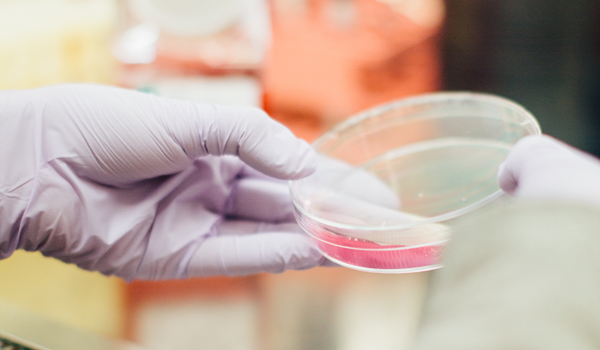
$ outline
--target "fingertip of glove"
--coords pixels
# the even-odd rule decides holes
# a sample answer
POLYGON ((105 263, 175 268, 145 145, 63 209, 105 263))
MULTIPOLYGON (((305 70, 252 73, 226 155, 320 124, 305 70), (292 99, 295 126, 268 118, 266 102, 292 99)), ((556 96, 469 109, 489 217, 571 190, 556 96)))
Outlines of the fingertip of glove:
POLYGON ((284 180, 297 180, 308 176, 315 172, 318 162, 317 156, 314 150, 304 141, 296 138, 290 133, 283 142, 271 142, 267 143, 261 147, 261 153, 248 156, 244 154, 240 154, 240 158, 255 169, 267 175, 284 180))
POLYGON ((505 161, 499 165, 497 176, 499 187, 505 192, 509 194, 513 194, 517 186, 517 184, 511 173, 507 169, 505 161))
POLYGON ((284 180, 298 180, 315 172, 318 163, 316 153, 306 141, 298 138, 285 126, 272 118, 265 112, 257 108, 223 107, 220 115, 227 115, 229 122, 223 122, 225 129, 239 129, 237 133, 239 138, 237 150, 237 154, 242 160, 255 169, 267 175, 284 180))
POLYGON ((298 146, 297 155, 298 163, 296 169, 293 173, 289 175, 289 180, 297 180, 308 176, 312 174, 316 171, 318 164, 318 158, 316 153, 312 147, 304 140, 298 139, 298 146))
POLYGON ((506 159, 499 167, 497 176, 500 188, 505 192, 509 194, 514 195, 519 185, 520 179, 524 174, 528 172, 528 169, 532 169, 532 165, 538 161, 556 153, 558 151, 566 149, 566 145, 556 139, 546 135, 528 135, 516 142, 511 149, 506 159))

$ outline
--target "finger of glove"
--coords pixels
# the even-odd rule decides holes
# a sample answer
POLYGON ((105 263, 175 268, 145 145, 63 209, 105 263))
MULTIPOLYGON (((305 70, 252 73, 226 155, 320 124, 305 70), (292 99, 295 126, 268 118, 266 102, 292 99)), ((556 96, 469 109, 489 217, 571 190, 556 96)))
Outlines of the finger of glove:
POLYGON ((246 165, 240 170, 239 175, 240 178, 248 178, 266 180, 273 182, 277 182, 283 184, 288 185, 289 181, 289 180, 275 178, 267 175, 251 167, 246 165))
POLYGON ((524 175, 528 163, 532 162, 532 157, 544 156, 556 149, 557 145, 548 137, 536 135, 531 135, 520 140, 512 147, 505 161, 499 166, 498 175, 498 182, 502 190, 509 194, 514 194, 518 187, 520 178, 524 175))
MULTIPOLYGON (((282 223, 272 223, 241 220, 226 220, 215 226, 215 233, 219 236, 227 236, 245 234, 250 234, 260 232, 284 232, 294 234, 307 235, 299 226, 296 222, 282 223)), ((323 258, 319 266, 326 267, 338 267, 341 266, 326 258, 323 258)))
POLYGON ((267 175, 282 179, 298 179, 306 176, 315 171, 317 161, 315 153, 306 142, 295 137, 290 130, 272 119, 263 111, 257 108, 243 107, 193 104, 194 113, 185 113, 181 115, 165 115, 163 119, 165 125, 173 136, 181 145, 187 154, 192 158, 208 155, 236 155, 246 163, 255 169, 267 175))
POLYGON ((516 190, 518 184, 516 176, 513 174, 512 170, 513 166, 508 167, 506 161, 505 161, 499 165, 498 173, 497 175, 499 187, 507 194, 514 195, 514 191, 516 190))
POLYGON ((275 273, 280 273, 290 269, 301 270, 319 266, 325 259, 307 236, 301 234, 285 232, 269 232, 244 235, 227 235, 212 237, 203 242, 193 256, 188 266, 187 273, 188 277, 199 276, 214 276, 218 275, 239 276, 264 272, 275 273))
POLYGON ((501 188, 508 193, 520 198, 541 199, 557 199, 600 204, 600 162, 595 158, 559 141, 547 136, 529 136, 516 143, 509 153, 508 157, 499 170, 498 178, 501 188))
POLYGON ((246 178, 242 178, 236 184, 226 209, 225 215, 261 221, 276 222, 285 222, 294 221, 294 214, 293 205, 290 198, 288 186, 286 182, 270 181, 268 179, 246 178))
POLYGON ((161 124, 160 119, 170 117, 190 114, 193 110, 184 106, 180 101, 170 100, 130 90, 113 87, 83 84, 72 84, 47 87, 30 91, 30 98, 42 117, 37 119, 43 137, 39 137, 40 161, 49 162, 55 159, 63 159, 77 170, 78 175, 101 183, 120 187, 140 180, 178 172, 191 165, 191 160, 180 146, 161 124))
POLYGON ((217 236, 246 235, 259 233, 280 232, 284 232, 290 234, 296 234, 305 235, 305 233, 296 222, 274 223, 254 221, 252 220, 244 220, 230 219, 228 220, 224 220, 213 226, 212 231, 212 236, 217 236))

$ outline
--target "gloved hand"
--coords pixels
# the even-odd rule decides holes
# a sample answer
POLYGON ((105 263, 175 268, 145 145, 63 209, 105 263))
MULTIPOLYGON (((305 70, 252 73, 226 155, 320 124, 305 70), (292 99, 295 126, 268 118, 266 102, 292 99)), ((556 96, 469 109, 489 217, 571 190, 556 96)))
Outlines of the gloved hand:
POLYGON ((291 132, 258 109, 209 105, 163 98, 124 89, 87 85, 65 85, 27 91, 0 92, 0 258, 7 258, 16 248, 39 252, 85 268, 128 279, 163 279, 218 275, 236 275, 310 268, 321 264, 325 260, 295 223, 286 182, 278 179, 299 179, 315 171, 316 157, 309 145, 293 136, 291 132))
POLYGON ((592 156, 548 136, 528 136, 519 141, 514 145, 505 161, 499 168, 498 177, 500 187, 506 192, 519 198, 566 201, 596 206, 600 207, 600 160, 592 156))

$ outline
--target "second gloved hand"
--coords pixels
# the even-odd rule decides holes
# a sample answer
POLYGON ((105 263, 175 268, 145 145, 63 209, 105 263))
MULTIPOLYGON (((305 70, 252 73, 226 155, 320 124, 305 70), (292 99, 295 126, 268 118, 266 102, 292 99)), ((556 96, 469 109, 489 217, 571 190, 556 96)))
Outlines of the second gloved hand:
POLYGON ((520 198, 580 203, 600 207, 600 160, 592 156, 548 136, 528 136, 516 143, 511 150, 506 160, 500 167, 498 177, 500 186, 505 192, 520 198))
POLYGON ((285 179, 297 179, 313 173, 317 160, 309 145, 293 136, 291 132, 258 109, 207 105, 168 99, 117 88, 86 85, 66 85, 28 91, 0 92, 0 258, 9 257, 16 248, 39 252, 85 268, 128 279, 162 279, 217 275, 242 275, 261 272, 279 272, 289 269, 303 269, 317 266, 325 260, 295 223, 285 179))

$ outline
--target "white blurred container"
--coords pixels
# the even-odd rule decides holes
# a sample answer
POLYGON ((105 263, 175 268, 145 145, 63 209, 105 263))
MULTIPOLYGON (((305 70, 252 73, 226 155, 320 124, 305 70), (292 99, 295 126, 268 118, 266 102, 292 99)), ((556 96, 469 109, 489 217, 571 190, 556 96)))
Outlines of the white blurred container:
POLYGON ((122 63, 119 83, 124 86, 151 92, 164 96, 195 100, 199 102, 258 106, 262 105, 262 92, 258 75, 265 53, 270 41, 270 24, 266 2, 261 0, 125 0, 121 2, 122 16, 121 30, 113 46, 113 55, 122 63))

